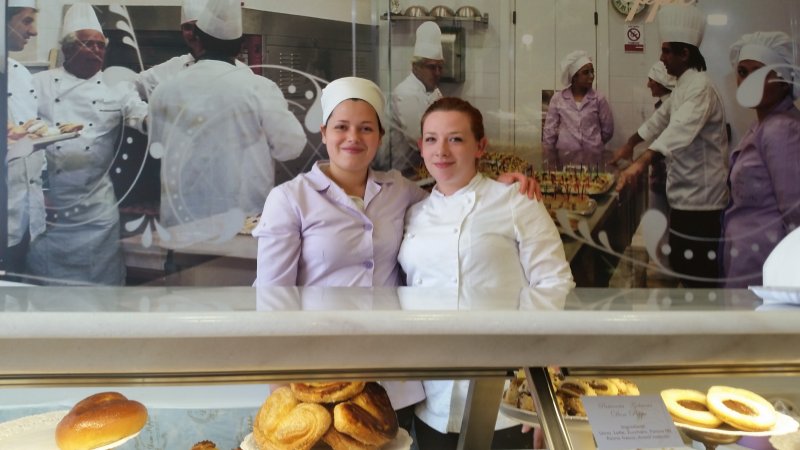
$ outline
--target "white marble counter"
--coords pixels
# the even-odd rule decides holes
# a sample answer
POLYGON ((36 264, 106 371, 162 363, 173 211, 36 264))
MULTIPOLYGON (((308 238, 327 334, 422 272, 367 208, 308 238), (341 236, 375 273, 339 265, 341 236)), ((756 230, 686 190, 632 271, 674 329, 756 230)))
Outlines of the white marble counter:
POLYGON ((575 367, 610 366, 698 366, 740 364, 800 364, 800 308, 757 311, 761 301, 748 291, 578 289, 567 296, 537 291, 483 291, 458 299, 447 292, 404 288, 396 290, 295 288, 260 290, 249 288, 51 288, 1 287, 0 296, 0 375, 131 373, 204 373, 237 372, 281 373, 346 371, 351 372, 407 371, 444 368, 475 369, 555 365, 575 367))

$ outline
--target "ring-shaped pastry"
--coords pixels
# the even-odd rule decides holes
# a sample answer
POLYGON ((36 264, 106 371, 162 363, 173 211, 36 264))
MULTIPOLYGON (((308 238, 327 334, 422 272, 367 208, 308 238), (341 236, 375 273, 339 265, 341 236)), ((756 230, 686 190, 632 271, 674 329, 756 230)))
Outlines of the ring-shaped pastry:
POLYGON ((722 386, 713 386, 708 390, 707 397, 709 409, 726 423, 740 430, 756 432, 769 430, 774 427, 777 420, 777 415, 772 405, 762 397, 748 390, 722 386))
POLYGON ((699 391, 688 389, 668 389, 661 391, 661 396, 669 413, 676 422, 683 423, 690 425, 707 428, 715 428, 721 425, 722 421, 709 409, 707 401, 706 394, 699 391))

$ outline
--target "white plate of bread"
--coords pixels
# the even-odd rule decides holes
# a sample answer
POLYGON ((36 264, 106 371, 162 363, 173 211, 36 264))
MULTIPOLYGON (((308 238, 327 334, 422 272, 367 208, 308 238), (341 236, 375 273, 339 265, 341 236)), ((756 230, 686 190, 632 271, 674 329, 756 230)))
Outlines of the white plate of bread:
MULTIPOLYGON (((59 422, 68 414, 68 410, 62 410, 28 416, 6 422, 0 424, 0 448, 5 448, 17 450, 59 450, 56 440, 56 428, 59 422)), ((136 437, 139 432, 93 450, 103 450, 115 448, 136 437)))

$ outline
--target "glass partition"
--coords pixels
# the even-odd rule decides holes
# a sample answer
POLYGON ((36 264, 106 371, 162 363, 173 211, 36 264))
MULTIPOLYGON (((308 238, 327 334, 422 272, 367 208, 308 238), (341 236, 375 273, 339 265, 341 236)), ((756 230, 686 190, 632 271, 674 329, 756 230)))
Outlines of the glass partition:
MULTIPOLYGON (((193 13, 182 2, 104 0, 71 17, 71 0, 45 6, 38 0, 36 10, 9 2, 7 17, 8 138, 5 145, 6 173, 2 268, 8 281, 36 284, 167 285, 252 285, 256 279, 260 241, 251 234, 258 224, 294 216, 290 207, 261 215, 269 190, 315 168, 330 157, 320 127, 323 118, 322 91, 334 79, 353 75, 375 81, 387 100, 380 114, 385 131, 371 166, 376 170, 395 169, 430 192, 435 182, 418 149, 421 112, 439 96, 464 98, 481 111, 488 147, 476 165, 488 176, 517 171, 537 180, 578 287, 760 286, 762 265, 772 248, 800 223, 800 137, 790 132, 800 121, 791 103, 796 99, 800 6, 792 0, 678 0, 621 1, 613 0, 474 0, 470 3, 434 0, 244 1, 239 29, 206 23, 207 39, 199 48, 193 13), (673 39, 694 40, 706 70, 670 58, 686 49, 661 44, 671 30, 658 22, 671 3, 700 10, 702 33, 673 39), (736 88, 750 71, 771 82, 736 88), (778 30, 785 35, 759 35, 730 49, 744 34, 778 30), (782 130, 765 142, 759 123, 782 130), (218 41, 241 35, 234 53, 218 41), (783 122, 762 121, 779 112, 783 122), (427 45, 432 22, 435 45, 427 45), (653 72, 660 58, 666 66, 653 72)), ((291 247, 302 254, 260 263, 301 265, 294 282, 281 279, 280 284, 316 284, 303 276, 303 264, 330 264, 329 249, 291 247)), ((371 240, 392 241, 388 259, 393 259, 403 233, 402 212, 393 211, 391 226, 372 219, 364 231, 371 240)), ((392 278, 377 281, 378 244, 360 273, 342 284, 364 286, 406 283, 394 266, 392 278)), ((295 223, 291 239, 303 239, 310 222, 295 223)), ((349 243, 347 232, 328 236, 349 243)))

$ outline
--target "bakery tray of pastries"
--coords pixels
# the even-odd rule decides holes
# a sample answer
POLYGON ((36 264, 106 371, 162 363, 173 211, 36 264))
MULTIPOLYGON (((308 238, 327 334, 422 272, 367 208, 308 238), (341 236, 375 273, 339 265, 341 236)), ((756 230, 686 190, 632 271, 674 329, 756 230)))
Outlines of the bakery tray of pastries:
POLYGON ((399 427, 397 417, 386 392, 381 385, 375 382, 353 382, 334 381, 322 382, 291 383, 274 390, 259 409, 254 421, 252 434, 247 436, 241 446, 242 450, 290 449, 295 450, 328 449, 338 450, 359 449, 401 450, 410 449, 412 442, 408 434, 399 427))
POLYGON ((558 171, 544 171, 535 173, 534 177, 539 184, 542 192, 546 194, 563 194, 583 196, 586 195, 595 196, 602 195, 610 191, 614 185, 616 178, 614 174, 609 172, 605 172, 596 167, 582 166, 570 166, 558 171))
POLYGON ((773 405, 761 396, 749 390, 726 386, 712 386, 705 392, 692 389, 666 389, 661 392, 661 396, 677 427, 694 433, 690 437, 707 435, 716 436, 771 436, 791 433, 798 430, 798 423, 794 418, 776 411, 773 405))

